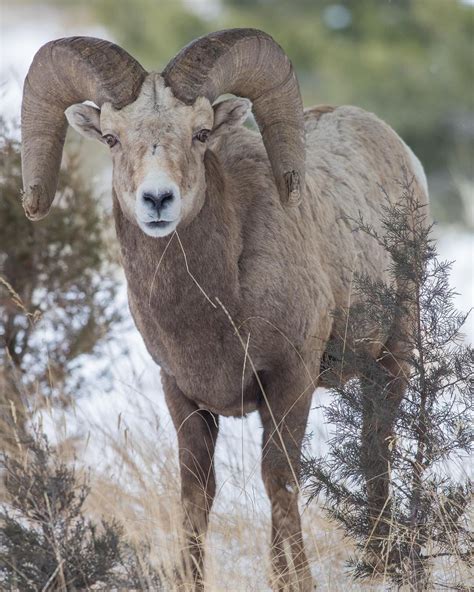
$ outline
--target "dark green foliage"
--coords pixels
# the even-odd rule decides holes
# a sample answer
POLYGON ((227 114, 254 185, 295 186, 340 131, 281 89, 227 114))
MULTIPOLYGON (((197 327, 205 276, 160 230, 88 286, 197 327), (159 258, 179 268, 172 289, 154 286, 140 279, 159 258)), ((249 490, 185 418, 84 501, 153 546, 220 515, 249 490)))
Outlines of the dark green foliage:
POLYGON ((159 4, 151 0, 134 0, 133 10, 130 10, 130 3, 126 0, 98 0, 94 5, 93 12, 95 17, 108 26, 117 37, 118 41, 148 69, 158 71, 162 70, 168 61, 185 45, 194 39, 209 32, 208 24, 188 7, 184 0, 160 0, 159 4))
POLYGON ((20 201, 21 183, 20 143, 8 134, 4 122, 0 121, 0 181, 2 196, 0 203, 0 366, 0 400, 2 418, 8 413, 11 405, 15 405, 19 427, 22 423, 23 407, 30 405, 34 396, 36 406, 43 404, 37 392, 50 402, 66 404, 72 394, 79 396, 85 375, 79 372, 88 355, 96 354, 111 335, 111 329, 121 318, 115 299, 118 283, 115 268, 112 264, 106 238, 106 228, 113 223, 107 220, 89 184, 79 176, 75 155, 66 155, 55 203, 49 217, 35 224, 25 217, 20 201))
POLYGON ((98 590, 151 590, 158 592, 161 588, 161 580, 155 569, 150 566, 147 557, 149 548, 138 549, 124 541, 120 524, 116 520, 104 521, 98 526, 84 516, 84 504, 90 491, 86 479, 79 479, 74 470, 61 461, 49 445, 45 436, 35 432, 25 455, 20 458, 3 457, 1 463, 5 478, 6 504, 0 515, 3 524, 0 533, 0 587, 4 590, 27 592, 36 592, 40 590, 56 590, 62 592, 93 589, 98 590))
POLYGON ((408 584, 415 590, 425 590, 437 584, 462 590, 464 584, 448 571, 442 576, 432 574, 434 560, 444 558, 470 565, 473 540, 467 526, 467 513, 473 489, 458 461, 469 458, 473 442, 472 398, 474 383, 474 353, 472 347, 463 343, 461 331, 467 315, 455 310, 449 280, 450 263, 438 260, 425 208, 416 201, 412 181, 407 178, 402 185, 402 194, 396 205, 386 201, 383 232, 378 233, 361 219, 354 222, 358 232, 365 232, 391 254, 390 283, 375 283, 368 277, 356 276, 354 301, 360 303, 347 310, 335 311, 346 320, 347 332, 331 344, 325 359, 327 377, 331 376, 334 401, 326 410, 326 417, 337 427, 326 459, 305 459, 304 475, 310 500, 321 495, 329 514, 357 544, 362 553, 360 561, 353 561, 354 574, 363 577, 382 570, 395 585, 408 584), (389 344, 383 354, 401 372, 389 379, 381 364, 370 356, 364 346, 371 338, 371 331, 380 332, 392 325, 391 343, 398 343, 397 351, 391 351, 389 344), (369 489, 377 479, 388 493, 375 521, 369 489), (394 398, 390 388, 396 381, 400 382, 401 401, 394 398), (340 375, 358 375, 343 384, 340 375))
POLYGON ((115 521, 109 522, 103 521, 100 530, 83 516, 83 506, 89 491, 85 481, 79 482, 75 472, 59 461, 50 448, 45 437, 36 436, 25 457, 20 460, 4 457, 2 463, 5 475, 8 509, 2 512, 3 526, 0 537, 0 581, 4 589, 36 592, 44 589, 79 590, 86 589, 98 582, 105 584, 111 580, 110 572, 120 563, 121 528, 115 521))

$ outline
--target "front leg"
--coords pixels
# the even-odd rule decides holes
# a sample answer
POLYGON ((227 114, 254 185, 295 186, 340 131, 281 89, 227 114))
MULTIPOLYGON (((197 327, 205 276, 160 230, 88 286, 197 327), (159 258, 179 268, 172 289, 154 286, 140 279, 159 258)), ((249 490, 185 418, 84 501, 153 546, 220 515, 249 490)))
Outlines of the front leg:
POLYGON ((209 514, 215 493, 216 486, 213 459, 218 430, 218 416, 201 409, 183 394, 172 377, 162 372, 162 381, 166 400, 178 437, 180 471, 181 477, 181 495, 186 543, 183 552, 184 564, 187 576, 191 580, 196 591, 203 589, 204 542, 207 530, 209 514))
POLYGON ((312 578, 304 548, 298 504, 300 463, 302 442, 306 427, 312 394, 312 386, 302 384, 301 378, 280 370, 264 377, 263 382, 264 396, 259 410, 263 426, 262 475, 265 487, 271 503, 272 519, 272 545, 271 552, 273 575, 272 587, 279 592, 308 592, 313 590, 312 578))

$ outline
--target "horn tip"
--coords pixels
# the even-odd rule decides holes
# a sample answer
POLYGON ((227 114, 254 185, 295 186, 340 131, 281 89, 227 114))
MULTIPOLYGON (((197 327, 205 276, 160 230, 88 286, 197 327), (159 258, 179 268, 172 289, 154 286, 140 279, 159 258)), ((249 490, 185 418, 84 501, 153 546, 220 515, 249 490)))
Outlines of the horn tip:
POLYGON ((281 194, 283 206, 292 207, 299 206, 302 200, 301 191, 300 173, 295 170, 287 171, 283 176, 283 190, 281 194))
POLYGON ((27 189, 23 191, 21 196, 23 208, 28 219, 35 221, 42 219, 49 213, 50 207, 50 201, 44 188, 40 185, 36 184, 37 185, 30 185, 27 189))

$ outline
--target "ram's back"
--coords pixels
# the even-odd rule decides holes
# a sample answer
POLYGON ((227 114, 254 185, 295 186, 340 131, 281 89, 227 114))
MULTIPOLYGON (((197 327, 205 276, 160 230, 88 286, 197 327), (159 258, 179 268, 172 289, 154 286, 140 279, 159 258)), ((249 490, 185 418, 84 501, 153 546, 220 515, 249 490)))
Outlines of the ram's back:
POLYGON ((426 179, 421 164, 411 150, 389 126, 374 115, 356 107, 349 106, 337 107, 320 106, 306 109, 308 207, 323 265, 327 270, 337 305, 347 306, 354 272, 366 273, 375 279, 387 279, 387 272, 390 262, 388 254, 366 233, 356 230, 361 219, 379 232, 383 232, 382 221, 387 200, 393 203, 401 199, 407 182, 411 183, 417 199, 422 203, 428 203, 426 179))

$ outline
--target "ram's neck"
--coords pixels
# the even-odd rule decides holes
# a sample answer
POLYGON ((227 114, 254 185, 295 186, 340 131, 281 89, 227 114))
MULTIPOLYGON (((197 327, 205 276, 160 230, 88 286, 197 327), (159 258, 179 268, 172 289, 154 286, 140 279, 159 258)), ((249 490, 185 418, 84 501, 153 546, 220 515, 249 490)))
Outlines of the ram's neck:
POLYGON ((171 235, 160 239, 149 237, 124 217, 114 195, 114 210, 117 233, 121 247, 123 262, 127 278, 130 297, 141 313, 159 309, 161 318, 166 313, 176 319, 176 313, 185 309, 199 315, 211 305, 209 300, 215 303, 217 297, 234 311, 239 298, 238 261, 241 250, 241 228, 222 169, 216 156, 208 150, 205 161, 206 169, 207 194, 203 208, 194 221, 184 228, 179 228, 171 235), (164 310, 170 307, 174 310, 164 310))

